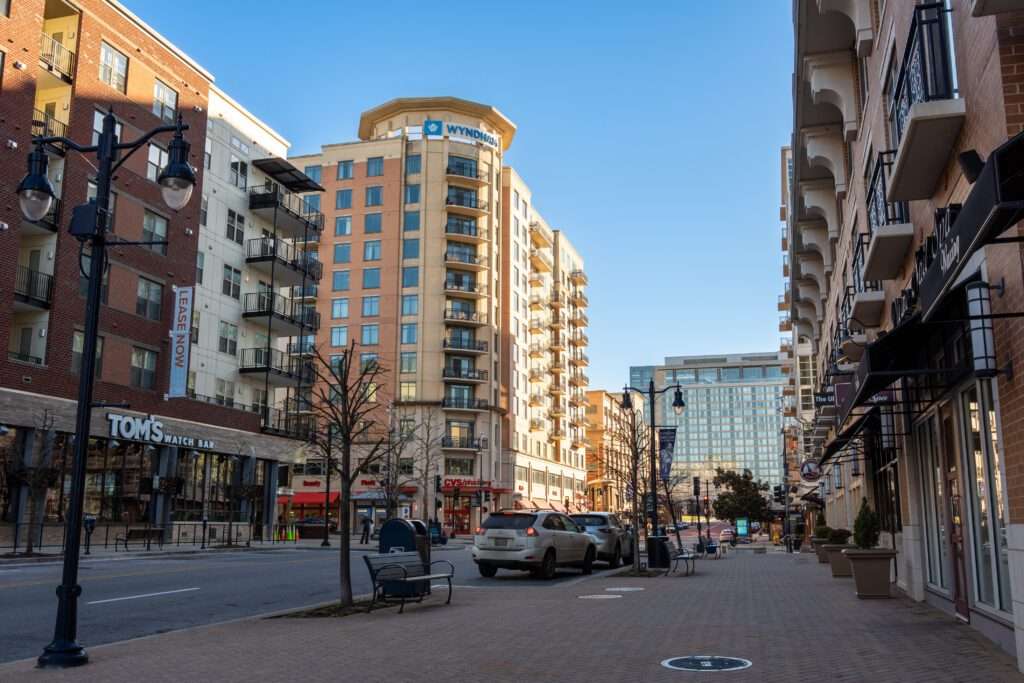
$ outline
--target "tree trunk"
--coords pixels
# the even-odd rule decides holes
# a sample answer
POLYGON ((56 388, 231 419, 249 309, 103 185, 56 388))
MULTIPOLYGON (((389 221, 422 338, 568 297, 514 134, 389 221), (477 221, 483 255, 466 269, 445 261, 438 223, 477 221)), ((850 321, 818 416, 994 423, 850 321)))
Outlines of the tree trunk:
POLYGON ((683 546, 676 515, 672 501, 671 492, 666 481, 663 480, 663 485, 665 489, 666 500, 666 504, 669 510, 670 516, 677 539, 678 548, 681 552, 683 546))
POLYGON ((340 536, 339 543, 340 554, 339 563, 339 602, 342 607, 351 607, 354 603, 354 598, 352 590, 350 561, 351 529, 350 509, 351 503, 351 479, 350 475, 351 453, 351 445, 346 443, 342 445, 341 476, 341 487, 339 519, 340 536))

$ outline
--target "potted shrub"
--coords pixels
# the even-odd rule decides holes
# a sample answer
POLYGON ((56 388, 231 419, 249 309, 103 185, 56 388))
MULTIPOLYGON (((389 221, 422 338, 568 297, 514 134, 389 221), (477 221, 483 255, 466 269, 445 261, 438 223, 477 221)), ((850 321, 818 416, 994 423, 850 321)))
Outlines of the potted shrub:
POLYGON ((824 545, 829 542, 829 536, 831 529, 827 526, 825 517, 823 511, 819 511, 816 518, 816 522, 811 540, 812 547, 817 554, 819 563, 828 563, 828 557, 823 548, 824 545))
POLYGON ((842 551, 848 549, 855 548, 847 543, 851 533, 848 529, 836 528, 838 529, 831 529, 828 542, 822 546, 823 550, 827 555, 833 577, 847 577, 852 576, 852 572, 849 561, 842 551))
POLYGON ((854 538, 855 548, 842 550, 842 554, 850 564, 855 583, 856 593, 859 598, 890 598, 890 565, 896 554, 894 550, 877 547, 881 531, 879 515, 868 505, 866 497, 862 503, 854 525, 854 538))

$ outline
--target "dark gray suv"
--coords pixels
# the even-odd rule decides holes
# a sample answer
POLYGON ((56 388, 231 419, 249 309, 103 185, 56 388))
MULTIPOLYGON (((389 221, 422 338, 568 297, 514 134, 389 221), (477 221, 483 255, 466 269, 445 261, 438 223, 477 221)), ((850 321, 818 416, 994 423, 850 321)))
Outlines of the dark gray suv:
POLYGON ((624 561, 627 565, 632 562, 633 550, 632 537, 615 514, 604 512, 593 512, 569 515, 577 525, 584 527, 586 531, 598 540, 597 549, 597 555, 598 559, 608 562, 611 568, 619 567, 624 561))

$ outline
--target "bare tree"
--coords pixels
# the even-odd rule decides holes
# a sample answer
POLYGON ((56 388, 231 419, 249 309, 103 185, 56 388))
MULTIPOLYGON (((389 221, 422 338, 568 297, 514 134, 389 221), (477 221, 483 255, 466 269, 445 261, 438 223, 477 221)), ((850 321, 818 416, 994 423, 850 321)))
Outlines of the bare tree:
MULTIPOLYGON (((55 420, 48 410, 44 410, 36 425, 36 434, 39 441, 38 447, 31 447, 32 454, 28 463, 16 468, 12 484, 23 484, 27 490, 28 499, 26 507, 27 515, 26 555, 32 555, 35 548, 36 526, 42 523, 38 518, 41 513, 45 515, 44 509, 46 493, 48 489, 56 486, 60 471, 53 466, 52 455, 55 435, 52 430, 55 420)), ((41 541, 43 535, 41 527, 38 534, 41 541)))
POLYGON ((422 419, 415 430, 415 445, 414 472, 423 497, 423 514, 428 522, 431 516, 437 517, 434 501, 435 494, 433 478, 441 473, 442 455, 442 447, 445 436, 445 426, 442 412, 437 404, 421 406, 422 419))
POLYGON ((311 409, 316 422, 315 435, 311 443, 339 477, 339 498, 340 558, 339 569, 340 601, 341 607, 351 607, 354 603, 351 579, 350 556, 351 534, 351 491, 353 482, 382 460, 387 451, 388 426, 383 404, 378 402, 378 389, 386 371, 375 361, 364 363, 360 361, 354 340, 341 355, 325 356, 318 348, 314 348, 313 370, 315 377, 312 393, 311 409))
POLYGON ((649 465, 649 427, 643 420, 641 408, 625 411, 623 419, 612 424, 610 449, 602 450, 603 465, 608 477, 622 483, 627 492, 627 498, 631 498, 633 567, 635 571, 639 571, 640 554, 639 549, 639 532, 642 522, 640 501, 645 499, 648 487, 648 483, 645 475, 649 465))
POLYGON ((388 407, 389 419, 385 452, 380 464, 378 476, 384 496, 388 519, 396 517, 402 490, 415 482, 415 471, 412 458, 406 452, 414 446, 416 426, 407 427, 400 418, 396 424, 394 405, 388 407))

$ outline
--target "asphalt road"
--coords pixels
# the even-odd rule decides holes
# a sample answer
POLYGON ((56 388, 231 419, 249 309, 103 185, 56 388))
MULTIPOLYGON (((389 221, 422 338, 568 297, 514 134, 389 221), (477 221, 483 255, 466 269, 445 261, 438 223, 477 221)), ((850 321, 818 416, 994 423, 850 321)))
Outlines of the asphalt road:
MULTIPOLYGON (((79 605, 79 640, 85 647, 330 601, 337 595, 338 549, 287 549, 118 560, 92 560, 81 563, 80 580, 83 590, 79 605)), ((60 564, 43 564, 0 568, 0 662, 36 657, 52 637, 56 606, 55 587, 60 583, 60 564)), ((482 579, 476 569, 467 546, 435 552, 433 559, 447 559, 455 565, 456 600, 460 587, 502 587, 516 590, 530 586, 555 589, 580 577, 579 570, 562 570, 554 582, 537 581, 525 573, 501 571, 495 579, 482 579)), ((354 593, 369 594, 370 584, 360 550, 351 554, 354 593)), ((596 565, 595 572, 604 571, 604 565, 596 565)))

